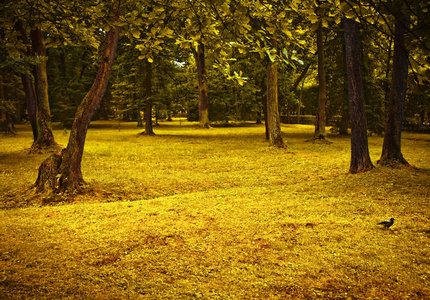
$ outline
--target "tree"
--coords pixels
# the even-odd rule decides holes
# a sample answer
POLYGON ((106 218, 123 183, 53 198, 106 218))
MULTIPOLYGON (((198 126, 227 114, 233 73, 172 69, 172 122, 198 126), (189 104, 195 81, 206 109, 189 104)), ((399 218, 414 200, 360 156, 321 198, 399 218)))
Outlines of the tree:
POLYGON ((48 94, 48 82, 46 64, 47 57, 41 29, 37 28, 30 31, 31 39, 36 62, 34 74, 35 74, 35 87, 37 103, 37 138, 32 145, 32 149, 38 149, 51 146, 56 145, 52 131, 51 116, 48 94))
POLYGON ((205 60, 205 48, 203 42, 198 42, 197 49, 196 51, 193 47, 193 54, 196 62, 197 68, 198 81, 199 95, 199 128, 210 128, 209 115, 209 108, 208 89, 208 85, 206 69, 205 60))
POLYGON ((370 158, 368 146, 367 131, 365 111, 365 104, 363 78, 362 63, 360 51, 360 45, 359 24, 353 19, 343 18, 345 41, 345 51, 347 71, 349 103, 350 108, 351 130, 351 156, 350 173, 357 173, 366 171, 372 169, 373 165, 370 158))
POLYGON ((267 1, 263 1, 256 3, 252 1, 243 1, 247 8, 251 26, 247 26, 245 35, 248 45, 249 51, 260 53, 260 60, 266 64, 267 79, 266 82, 266 101, 267 111, 265 111, 266 131, 266 138, 268 138, 270 145, 277 147, 286 147, 281 131, 280 122, 278 96, 279 91, 278 84, 278 65, 287 61, 288 51, 281 47, 282 51, 279 51, 278 39, 284 41, 285 48, 294 38, 290 30, 291 24, 289 3, 281 1, 277 2, 267 1))
MULTIPOLYGON (((61 162, 56 158, 48 158, 41 166, 39 170, 39 174, 46 174, 45 169, 53 167, 53 171, 50 172, 51 176, 40 176, 36 182, 36 192, 43 191, 46 184, 49 184, 49 178, 56 178, 57 174, 53 173, 58 171, 58 187, 59 192, 70 191, 82 192, 82 186, 85 182, 82 175, 81 168, 81 163, 88 126, 96 110, 99 106, 106 90, 118 42, 120 28, 115 22, 119 21, 120 9, 119 4, 114 13, 114 25, 107 34, 106 40, 98 73, 90 90, 84 98, 78 108, 75 115, 68 142, 67 148, 58 154, 61 158, 61 162), (52 160, 52 164, 47 162, 52 160)), ((51 185, 50 190, 56 190, 51 185)))
POLYGON ((152 80, 153 68, 152 63, 148 62, 146 62, 145 79, 144 83, 145 85, 145 110, 144 114, 145 124, 145 130, 142 134, 149 135, 154 135, 152 123, 152 80))
MULTIPOLYGON (((16 1, 6 1, 2 7, 2 11, 5 15, 0 20, 0 26, 6 28, 15 29, 8 31, 8 45, 13 45, 9 50, 9 54, 17 58, 24 56, 26 61, 31 63, 32 70, 34 81, 29 76, 31 70, 18 70, 22 75, 22 80, 23 88, 26 94, 28 112, 30 121, 33 126, 33 130, 35 137, 32 146, 32 150, 53 146, 57 145, 52 132, 51 117, 48 94, 48 84, 46 66, 47 56, 42 28, 48 24, 52 25, 52 19, 55 14, 55 9, 50 10, 44 3, 38 2, 16 1), (19 32, 16 35, 14 31, 19 32), (27 37, 29 32, 30 38, 27 37)), ((26 65, 30 68, 30 63, 26 65)))
MULTIPOLYGON (((22 72, 21 77, 23 88, 25 94, 27 111, 29 120, 32 128, 33 136, 33 142, 36 142, 38 138, 37 113, 37 98, 32 79, 30 75, 28 63, 26 65, 27 72, 22 72)), ((29 46, 30 44, 27 34, 23 26, 22 20, 18 20, 15 25, 16 30, 18 31, 21 36, 22 42, 26 45, 25 53, 26 57, 31 57, 31 50, 29 46)))
POLYGON ((409 30, 409 16, 401 15, 397 20, 395 25, 394 38, 393 67, 392 74, 391 87, 389 99, 382 154, 378 164, 389 164, 397 162, 397 163, 408 164, 401 151, 401 135, 403 115, 407 87, 408 65, 408 51, 405 44, 404 36, 409 30))
MULTIPOLYGON (((267 117, 269 136, 269 141, 271 146, 280 147, 285 147, 280 126, 280 121, 278 105, 278 69, 277 62, 273 59, 269 59, 267 66, 267 117)), ((272 45, 274 50, 277 51, 277 41, 276 36, 277 35, 273 34, 272 39, 272 45)))

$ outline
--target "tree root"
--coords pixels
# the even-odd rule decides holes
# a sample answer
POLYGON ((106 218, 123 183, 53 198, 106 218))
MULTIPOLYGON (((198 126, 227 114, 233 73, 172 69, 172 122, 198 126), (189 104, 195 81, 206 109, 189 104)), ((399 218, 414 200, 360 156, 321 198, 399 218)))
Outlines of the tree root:
POLYGON ((62 161, 62 150, 56 153, 55 153, 50 156, 43 162, 39 168, 38 177, 33 187, 35 187, 37 193, 42 192, 47 188, 51 191, 56 191, 58 187, 58 176, 60 173, 59 169, 62 161))

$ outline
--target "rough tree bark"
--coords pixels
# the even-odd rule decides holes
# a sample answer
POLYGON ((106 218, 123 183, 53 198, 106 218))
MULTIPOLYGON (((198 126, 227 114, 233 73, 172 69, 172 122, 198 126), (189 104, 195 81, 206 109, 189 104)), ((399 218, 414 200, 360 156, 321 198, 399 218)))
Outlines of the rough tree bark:
MULTIPOLYGON (((277 62, 269 59, 267 66, 267 119, 269 135, 269 141, 271 146, 279 147, 282 148, 286 147, 283 139, 281 130, 280 126, 280 122, 278 102, 278 77, 277 62)), ((272 36, 272 47, 277 50, 277 41, 276 36, 272 36)))
POLYGON ((145 130, 142 134, 149 135, 154 135, 152 123, 152 69, 152 64, 148 62, 146 64, 146 69, 145 88, 146 92, 145 109, 144 117, 145 121, 145 130))
POLYGON ((205 49, 203 43, 199 42, 197 48, 197 52, 193 47, 193 52, 195 60, 196 60, 198 76, 199 96, 199 128, 210 128, 209 113, 208 87, 207 77, 205 63, 205 49))
POLYGON ((52 131, 51 116, 49 105, 48 90, 48 85, 46 63, 47 58, 46 51, 43 41, 42 31, 39 29, 33 29, 30 33, 32 42, 32 46, 37 63, 34 66, 35 87, 37 102, 37 138, 32 145, 32 149, 38 149, 51 146, 56 145, 52 131))
POLYGON ((365 108, 364 89, 362 63, 360 51, 360 47, 359 24, 352 19, 343 18, 345 41, 345 51, 347 72, 348 84, 348 89, 351 125, 351 156, 350 173, 357 173, 366 171, 372 169, 373 165, 370 158, 368 146, 366 118, 365 113, 365 108))
POLYGON ((407 87, 408 65, 408 51, 405 45, 404 35, 409 31, 410 22, 408 16, 401 16, 397 21, 395 25, 392 76, 390 93, 387 114, 382 154, 378 164, 387 165, 395 163, 408 164, 401 151, 401 137, 403 114, 407 87))
POLYGON ((326 137, 325 124, 326 126, 326 116, 325 112, 326 108, 326 79, 325 74, 323 40, 322 27, 321 22, 317 30, 317 38, 318 60, 318 69, 319 91, 319 102, 318 111, 316 117, 315 129, 314 138, 317 139, 325 139, 326 137))
POLYGON ((39 169, 38 173, 38 177, 34 185, 36 188, 36 192, 42 192, 46 190, 46 189, 51 192, 56 192, 58 185, 58 180, 57 175, 59 174, 59 170, 62 160, 62 151, 53 154, 43 161, 39 169))
MULTIPOLYGON (((59 158, 55 158, 54 162, 58 162, 58 159, 62 159, 58 169, 52 171, 59 174, 53 174, 48 178, 57 178, 56 187, 50 189, 62 192, 67 191, 74 191, 81 192, 84 183, 81 170, 81 164, 87 130, 92 117, 99 106, 106 90, 114 59, 119 37, 119 27, 115 27, 108 32, 100 66, 93 84, 90 90, 84 98, 78 108, 72 126, 68 143, 67 148, 62 151, 59 158)), ((119 7, 115 12, 114 21, 117 21, 119 17, 119 7)), ((45 172, 42 164, 40 173, 45 172)), ((42 181, 38 184, 44 184, 42 181)))

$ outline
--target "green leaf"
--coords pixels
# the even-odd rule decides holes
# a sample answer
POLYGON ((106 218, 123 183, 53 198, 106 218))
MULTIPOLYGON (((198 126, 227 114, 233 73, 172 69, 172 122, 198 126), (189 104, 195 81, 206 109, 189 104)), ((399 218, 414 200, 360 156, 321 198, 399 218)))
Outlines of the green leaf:
POLYGON ((140 31, 136 29, 132 30, 131 32, 134 38, 140 38, 140 31))
POLYGON ((174 32, 172 29, 168 28, 166 30, 165 28, 164 34, 167 36, 172 36, 174 32))
POLYGON ((270 51, 267 49, 266 48, 266 52, 271 62, 275 62, 275 56, 272 55, 271 51, 270 51))

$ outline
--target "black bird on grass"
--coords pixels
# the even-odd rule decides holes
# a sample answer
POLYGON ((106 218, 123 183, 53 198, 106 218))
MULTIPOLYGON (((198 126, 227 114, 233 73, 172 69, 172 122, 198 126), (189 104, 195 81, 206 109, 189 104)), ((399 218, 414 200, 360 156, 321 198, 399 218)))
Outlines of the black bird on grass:
POLYGON ((394 221, 394 218, 393 218, 389 219, 389 220, 378 223, 377 225, 384 225, 385 228, 388 228, 393 225, 394 221))

